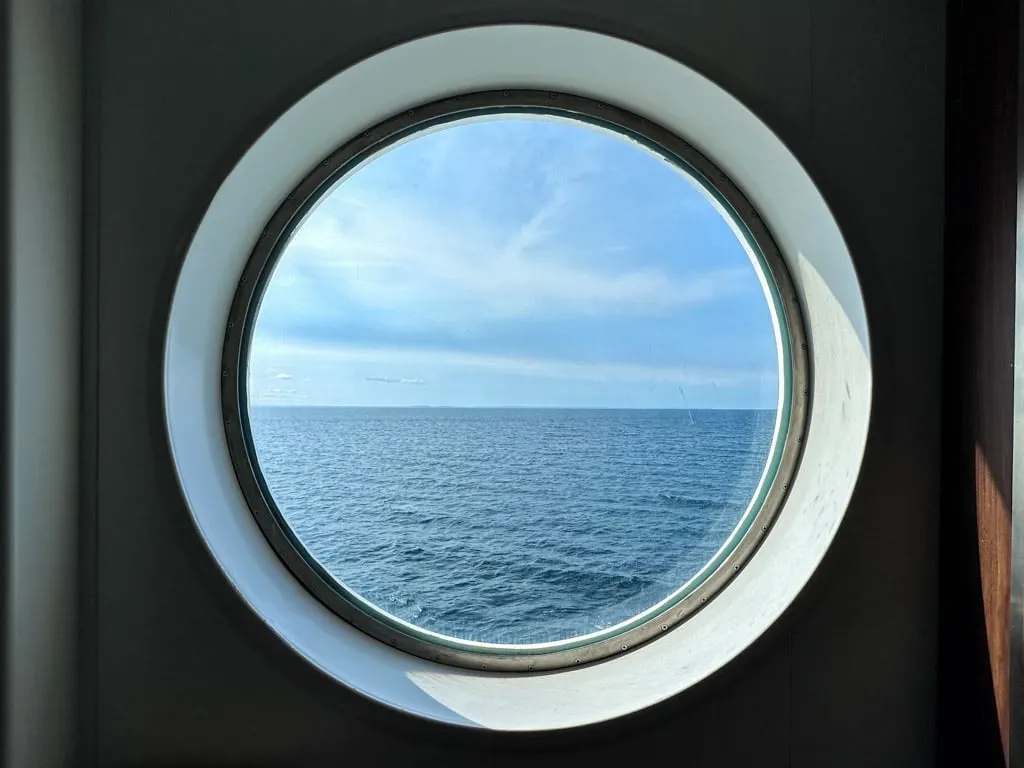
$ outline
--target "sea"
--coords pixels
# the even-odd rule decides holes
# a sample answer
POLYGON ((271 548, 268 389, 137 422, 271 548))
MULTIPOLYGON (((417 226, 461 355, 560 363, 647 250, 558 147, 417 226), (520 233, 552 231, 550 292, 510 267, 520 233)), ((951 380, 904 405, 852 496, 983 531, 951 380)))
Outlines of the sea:
POLYGON ((735 528, 754 493, 769 456, 776 415, 775 410, 333 407, 253 406, 249 412, 253 443, 269 492, 300 543, 341 585, 392 615, 429 630, 460 639, 499 643, 543 643, 584 635, 624 622, 668 596, 702 569, 735 528))

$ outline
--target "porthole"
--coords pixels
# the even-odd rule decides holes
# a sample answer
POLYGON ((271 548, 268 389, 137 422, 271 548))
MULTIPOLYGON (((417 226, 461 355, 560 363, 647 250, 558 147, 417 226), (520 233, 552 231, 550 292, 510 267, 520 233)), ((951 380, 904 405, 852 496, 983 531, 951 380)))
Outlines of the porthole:
POLYGON ((280 207, 261 236, 241 279, 229 318, 224 352, 223 405, 228 442, 240 485, 263 533, 289 568, 316 597, 351 624, 398 649, 450 664, 497 671, 556 670, 620 653, 660 635, 702 607, 735 575, 773 522, 798 463, 809 391, 803 321, 790 276, 770 233, 745 196, 710 160, 668 130, 623 109, 567 93, 505 89, 462 95, 414 107, 365 131, 317 165, 280 207))
MULTIPOLYGON (((295 102, 246 150, 211 199, 186 250, 168 314, 162 391, 169 450, 196 536, 236 596, 286 649, 337 683, 384 705, 448 725, 508 731, 533 731, 577 727, 633 713, 692 687, 733 660, 783 614, 821 562, 845 515, 863 457, 871 408, 872 373, 867 319, 849 249, 821 194, 797 159, 761 120, 725 90, 681 63, 628 41, 578 29, 523 25, 501 25, 446 32, 398 45, 346 68, 295 102), (591 638, 555 629, 546 638, 578 644, 578 648, 513 648, 516 638, 485 633, 482 649, 460 624, 412 623, 412 628, 455 637, 455 646, 390 625, 391 618, 412 618, 344 571, 308 538, 273 545, 265 530, 275 511, 259 504, 260 439, 244 435, 249 393, 237 390, 251 361, 242 336, 260 327, 263 268, 287 261, 288 235, 316 216, 315 201, 366 172, 380 171, 427 138, 469 127, 508 126, 527 117, 535 124, 587 131, 657 165, 673 184, 697 180, 702 202, 725 212, 717 218, 748 258, 745 275, 761 270, 770 291, 760 301, 789 339, 789 357, 777 370, 792 413, 777 436, 779 465, 763 485, 778 498, 760 505, 740 542, 707 580, 665 612, 651 600, 650 636, 609 623, 610 637, 591 638), (499 114, 468 117, 485 92, 499 114), (517 87, 543 95, 545 116, 521 114, 539 106, 517 87), (355 610, 341 602, 362 591, 372 604, 355 610), (320 586, 310 576, 319 558, 327 560, 320 586), (345 147, 367 162, 346 167, 345 147)), ((361 371, 364 385, 395 399, 390 405, 441 405, 437 372, 404 367, 361 371)), ((269 372, 257 361, 257 398, 301 396, 304 374, 282 368, 269 372)), ((542 357, 496 347, 449 353, 448 362, 485 361, 508 373, 507 357, 534 367, 542 357)), ((618 369, 586 356, 586 347, 573 343, 572 376, 580 364, 635 377, 637 359, 618 369)), ((709 403, 695 382, 686 379, 674 396, 688 399, 696 423, 709 403)), ((574 390, 574 399, 506 400, 507 405, 601 405, 574 390)), ((296 506, 267 477, 285 523, 296 506)), ((551 344, 566 341, 562 320, 544 330, 551 344)), ((603 239, 618 219, 610 216, 592 234, 603 239)), ((564 309, 565 295, 547 293, 543 303, 564 309)), ((633 281, 647 299, 659 280, 633 281)), ((644 348, 631 331, 628 353, 644 348)), ((601 447, 624 456, 621 442, 601 447)), ((688 429, 686 410, 671 414, 688 429)), ((503 300, 514 304, 522 285, 503 300)), ((672 379, 659 392, 672 395, 672 379)))

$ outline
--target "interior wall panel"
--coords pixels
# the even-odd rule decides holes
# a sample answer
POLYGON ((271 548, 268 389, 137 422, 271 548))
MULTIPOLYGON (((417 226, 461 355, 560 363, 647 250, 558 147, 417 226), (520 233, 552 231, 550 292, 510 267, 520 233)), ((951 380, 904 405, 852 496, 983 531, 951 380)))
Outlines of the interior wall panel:
POLYGON ((97 203, 86 224, 95 234, 89 268, 96 339, 86 371, 95 378, 95 494, 87 500, 96 535, 88 573, 86 647, 91 649, 96 738, 94 757, 100 765, 161 764, 307 765, 345 758, 397 764, 401 761, 549 765, 591 758, 634 760, 637 754, 697 766, 931 766, 934 762, 935 580, 943 201, 944 7, 932 2, 700 0, 601 0, 404 2, 227 0, 105 1, 91 11, 89 77, 91 154, 97 203), (443 28, 502 21, 559 23, 591 28, 644 43, 699 69, 753 108, 805 164, 831 204, 856 260, 873 333, 876 390, 868 456, 848 518, 821 571, 792 611, 761 641, 721 675, 675 701, 615 725, 541 737, 487 737, 428 726, 388 712, 329 682, 292 656, 236 600, 194 533, 171 467, 163 429, 160 392, 163 326, 173 285, 189 237, 223 174, 277 114, 325 77, 383 47, 443 28))
POLYGON ((861 284, 871 336, 874 383, 871 432, 857 491, 832 550, 821 570, 821 595, 793 636, 793 765, 833 765, 841 745, 851 745, 851 765, 921 765, 923 743, 934 735, 936 577, 937 573, 942 334, 945 59, 943 3, 878 1, 872 2, 812 2, 809 137, 807 147, 791 144, 821 189, 847 240, 861 284))

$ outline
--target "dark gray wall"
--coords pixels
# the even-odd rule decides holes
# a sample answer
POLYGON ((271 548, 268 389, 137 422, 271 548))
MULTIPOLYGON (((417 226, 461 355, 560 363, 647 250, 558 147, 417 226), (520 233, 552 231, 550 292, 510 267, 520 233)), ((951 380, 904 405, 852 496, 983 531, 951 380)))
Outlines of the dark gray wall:
POLYGON ((441 759, 466 763, 554 765, 585 758, 641 759, 696 766, 926 766, 934 764, 935 618, 943 230, 944 4, 927 0, 676 0, 436 0, 307 0, 287 3, 270 0, 112 0, 88 4, 86 372, 85 473, 83 724, 87 746, 102 765, 177 764, 299 765, 361 759, 384 765, 441 759), (161 343, 171 289, 189 237, 220 180, 252 140, 290 103, 337 70, 388 45, 447 27, 499 21, 540 21, 588 27, 633 39, 697 67, 748 104, 781 136, 818 181, 847 238, 861 278, 873 336, 876 390, 869 448, 857 493, 836 543, 812 585, 775 629, 722 675, 668 704, 610 727, 542 737, 483 737, 421 724, 378 708, 331 683, 292 656, 234 598, 193 531, 170 464, 161 415, 161 343))

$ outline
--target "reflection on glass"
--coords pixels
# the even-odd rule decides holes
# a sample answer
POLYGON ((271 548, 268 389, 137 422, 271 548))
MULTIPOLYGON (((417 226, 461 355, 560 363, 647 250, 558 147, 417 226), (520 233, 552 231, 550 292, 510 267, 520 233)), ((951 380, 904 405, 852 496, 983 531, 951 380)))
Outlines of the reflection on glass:
POLYGON ((482 122, 455 122, 384 152, 339 182, 292 234, 269 281, 254 326, 248 372, 249 415, 256 454, 274 502, 302 545, 345 588, 399 619, 449 637, 495 643, 537 643, 564 640, 621 624, 665 599, 696 575, 731 536, 757 490, 772 448, 780 388, 780 358, 770 305, 748 251, 716 204, 683 171, 621 136, 570 120, 509 115, 482 122))

